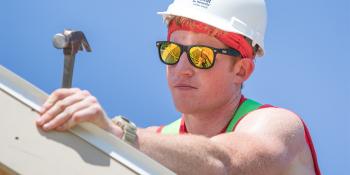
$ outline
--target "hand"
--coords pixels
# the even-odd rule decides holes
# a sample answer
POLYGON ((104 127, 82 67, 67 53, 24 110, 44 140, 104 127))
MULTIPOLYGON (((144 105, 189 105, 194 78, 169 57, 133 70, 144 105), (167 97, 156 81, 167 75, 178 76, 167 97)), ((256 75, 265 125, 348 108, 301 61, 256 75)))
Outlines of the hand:
POLYGON ((39 127, 46 131, 54 130, 61 131, 65 131, 73 127, 79 123, 84 122, 90 122, 111 133, 119 137, 121 137, 123 133, 122 129, 112 123, 109 119, 99 103, 95 97, 91 95, 88 91, 75 88, 69 89, 59 89, 55 91, 51 94, 47 100, 43 105, 40 111, 41 116, 36 121, 38 127, 39 127))

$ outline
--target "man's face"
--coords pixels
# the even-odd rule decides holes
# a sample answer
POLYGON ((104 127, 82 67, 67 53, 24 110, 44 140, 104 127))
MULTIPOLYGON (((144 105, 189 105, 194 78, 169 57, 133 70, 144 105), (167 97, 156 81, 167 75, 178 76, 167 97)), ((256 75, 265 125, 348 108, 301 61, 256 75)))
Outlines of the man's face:
MULTIPOLYGON (((233 61, 234 57, 226 55, 217 54, 214 66, 209 69, 199 69, 192 66, 187 57, 187 55, 184 51, 178 63, 174 65, 167 65, 167 76, 169 88, 170 88, 175 105, 178 111, 187 114, 195 114, 212 111, 221 107, 226 104, 235 97, 236 93, 240 90, 240 84, 234 81, 236 76, 233 70, 233 61)), ((171 41, 184 45, 204 45, 216 48, 228 48, 225 45, 214 37, 201 33, 196 33, 188 31, 174 31, 171 36, 171 41)))

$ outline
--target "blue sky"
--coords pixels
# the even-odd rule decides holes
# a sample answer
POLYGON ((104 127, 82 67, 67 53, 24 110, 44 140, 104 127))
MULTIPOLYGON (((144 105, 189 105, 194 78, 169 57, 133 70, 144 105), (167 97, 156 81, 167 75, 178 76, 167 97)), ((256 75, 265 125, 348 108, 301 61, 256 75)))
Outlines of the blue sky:
MULTIPOLYGON (((73 81, 74 86, 88 90, 96 96, 110 116, 121 114, 127 116, 139 126, 159 125, 168 123, 179 117, 179 113, 175 109, 166 83, 165 66, 159 61, 154 41, 166 39, 166 28, 157 12, 165 10, 171 0, 135 1, 118 1, 114 0, 98 1, 84 0, 67 1, 32 0, 28 1, 12 0, 0 2, 0 63, 49 93, 60 87, 62 74, 63 55, 61 50, 53 48, 51 40, 54 34, 60 32, 65 28, 83 30, 94 52, 90 53, 81 52, 77 56, 73 81)), ((267 1, 268 9, 268 26, 265 45, 266 53, 264 57, 257 60, 255 72, 245 85, 244 90, 245 96, 263 102, 293 110, 303 118, 310 128, 318 154, 322 174, 345 175, 350 165, 350 111, 350 89, 349 74, 350 58, 348 53, 350 37, 350 1, 346 0, 327 1, 323 0, 295 1, 267 1)))

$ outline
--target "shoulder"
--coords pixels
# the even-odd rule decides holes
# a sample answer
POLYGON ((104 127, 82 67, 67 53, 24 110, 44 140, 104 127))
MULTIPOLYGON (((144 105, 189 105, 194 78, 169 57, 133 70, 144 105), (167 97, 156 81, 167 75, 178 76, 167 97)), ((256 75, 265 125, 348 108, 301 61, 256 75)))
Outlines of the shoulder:
POLYGON ((271 108, 265 108, 256 110, 249 113, 238 123, 235 132, 242 132, 257 135, 263 138, 273 138, 277 139, 281 141, 285 144, 293 146, 293 145, 297 146, 301 145, 305 143, 304 134, 304 126, 302 121, 300 117, 295 113, 287 109, 281 108, 269 107, 271 108))
POLYGON ((247 129, 244 127, 249 127, 258 125, 265 126, 263 125, 268 125, 272 126, 276 124, 280 125, 287 125, 291 126, 287 128, 292 128, 296 127, 296 129, 301 128, 303 128, 303 124, 299 116, 295 113, 287 109, 274 107, 267 107, 269 108, 264 108, 253 111, 247 114, 240 122, 237 126, 236 130, 247 129))
MULTIPOLYGON (((277 172, 276 169, 283 170, 288 168, 292 161, 306 149, 307 144, 305 140, 304 127, 302 122, 298 115, 286 109, 280 108, 264 108, 253 111, 247 114, 237 125, 233 132, 222 134, 211 139, 215 142, 224 145, 231 150, 231 153, 238 152, 252 162, 260 160, 260 163, 268 165, 269 172, 277 172)), ((244 164, 243 160, 242 164, 244 164)))

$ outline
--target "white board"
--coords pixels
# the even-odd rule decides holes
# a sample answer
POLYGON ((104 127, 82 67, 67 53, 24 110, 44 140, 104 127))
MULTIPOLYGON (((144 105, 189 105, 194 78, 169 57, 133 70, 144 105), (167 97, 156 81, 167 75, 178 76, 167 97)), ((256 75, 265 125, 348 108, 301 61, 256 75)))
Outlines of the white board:
POLYGON ((66 174, 121 174, 125 175, 132 174, 175 174, 168 169, 141 152, 117 138, 101 129, 91 124, 81 124, 68 132, 44 132, 38 129, 35 125, 35 120, 38 116, 38 110, 47 97, 47 94, 42 91, 0 65, 0 173, 11 174, 25 174, 32 175, 48 174, 53 175, 66 174))

